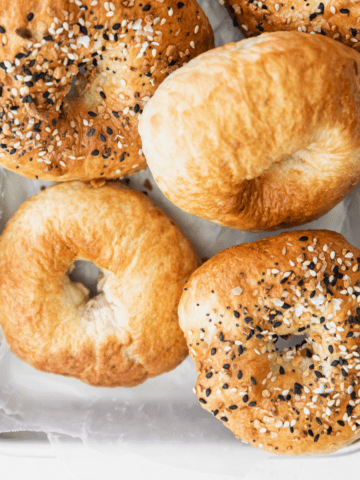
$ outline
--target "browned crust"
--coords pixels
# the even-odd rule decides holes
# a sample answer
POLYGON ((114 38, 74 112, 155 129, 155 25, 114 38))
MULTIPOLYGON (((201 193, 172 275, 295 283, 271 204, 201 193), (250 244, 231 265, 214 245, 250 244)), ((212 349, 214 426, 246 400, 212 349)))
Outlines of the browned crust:
POLYGON ((178 324, 177 305, 186 280, 199 264, 199 259, 193 247, 172 219, 168 217, 149 199, 141 193, 127 189, 116 183, 110 183, 96 188, 80 182, 71 182, 52 187, 27 200, 8 223, 0 239, 0 322, 12 351, 20 358, 40 370, 53 373, 72 376, 95 386, 134 386, 150 378, 175 368, 187 355, 186 343, 178 324), (108 301, 121 310, 114 323, 97 320, 84 314, 75 306, 87 299, 82 297, 78 302, 72 300, 64 278, 70 264, 78 258, 87 259, 110 274, 104 292, 108 301))
POLYGON ((138 119, 146 103, 166 76, 190 59, 214 46, 214 38, 209 22, 195 0, 180 2, 174 0, 142 2, 138 0, 114 0, 110 2, 83 0, 81 8, 76 2, 48 0, 3 0, 0 6, 0 164, 28 178, 60 181, 119 178, 130 175, 146 168, 146 161, 141 149, 141 140, 138 133, 138 119), (71 82, 77 76, 76 88, 70 92, 71 82))
POLYGON ((249 231, 274 230, 302 224, 323 215, 336 205, 360 180, 359 89, 360 56, 357 52, 326 37, 289 32, 277 32, 223 46, 203 54, 170 76, 159 88, 142 115, 139 127, 148 164, 158 185, 169 199, 183 210, 223 225, 249 231))
POLYGON ((360 31, 359 26, 360 8, 358 4, 347 0, 338 2, 300 1, 283 2, 275 0, 256 1, 240 0, 221 0, 220 4, 225 4, 234 22, 234 26, 238 26, 246 37, 256 36, 264 32, 287 31, 299 31, 324 35, 359 50, 360 46, 360 31))
POLYGON ((196 392, 202 407, 211 412, 238 437, 252 445, 273 453, 290 455, 329 453, 348 445, 360 437, 360 390, 359 386, 360 356, 360 318, 359 314, 360 284, 360 251, 351 245, 339 234, 328 231, 296 231, 233 247, 218 254, 203 265, 192 275, 182 296, 179 307, 180 325, 186 336, 191 354, 199 374, 196 385, 196 392), (271 335, 283 336, 305 333, 309 342, 293 352, 276 351, 271 335), (301 310, 307 303, 309 311, 301 310))

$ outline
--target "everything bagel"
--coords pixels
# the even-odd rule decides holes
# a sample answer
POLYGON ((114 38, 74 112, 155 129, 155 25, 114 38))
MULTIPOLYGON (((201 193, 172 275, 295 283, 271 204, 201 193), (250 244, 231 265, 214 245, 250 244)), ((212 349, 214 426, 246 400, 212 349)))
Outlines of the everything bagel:
POLYGON ((309 230, 286 233, 251 243, 233 247, 218 254, 203 265, 192 275, 183 293, 179 307, 180 325, 186 336, 191 355, 199 372, 195 391, 202 407, 211 412, 238 437, 252 445, 274 453, 290 455, 329 453, 344 447, 360 437, 360 251, 352 246, 340 235, 334 232, 309 230), (305 335, 305 343, 293 348, 278 351, 275 346, 280 336, 305 335))
POLYGON ((131 387, 176 367, 187 355, 187 345, 178 323, 177 310, 178 302, 186 280, 199 264, 197 253, 174 221, 168 217, 145 195, 125 188, 117 183, 109 183, 99 188, 78 181, 54 186, 27 200, 9 222, 0 238, 0 323, 11 349, 19 358, 42 371, 75 377, 91 385, 112 387, 117 386, 131 387), (98 286, 98 295, 89 300, 89 292, 82 284, 70 281, 68 274, 76 260, 88 260, 98 266, 102 273, 98 286))
POLYGON ((336 205, 360 181, 360 86, 359 82, 360 58, 359 53, 326 37, 290 32, 278 32, 222 46, 201 55, 168 77, 148 103, 140 120, 139 129, 147 162, 160 188, 171 201, 183 210, 225 226, 251 231, 274 230, 302 224, 323 215, 336 205))
POLYGON ((209 23, 196 1, 152 0, 145 2, 133 0, 106 2, 95 0, 1 0, 0 20, 0 164, 26 177, 58 181, 124 177, 146 168, 146 162, 141 149, 141 142, 138 132, 138 118, 148 100, 165 77, 190 59, 214 45, 213 34, 209 23))
POLYGON ((305 2, 303 1, 279 2, 275 0, 220 0, 220 4, 225 4, 234 20, 234 25, 239 27, 244 35, 248 37, 261 34, 262 32, 289 31, 293 30, 308 33, 325 35, 356 49, 360 49, 360 33, 359 22, 360 10, 357 3, 347 0, 327 2, 322 2, 310 0, 305 2))

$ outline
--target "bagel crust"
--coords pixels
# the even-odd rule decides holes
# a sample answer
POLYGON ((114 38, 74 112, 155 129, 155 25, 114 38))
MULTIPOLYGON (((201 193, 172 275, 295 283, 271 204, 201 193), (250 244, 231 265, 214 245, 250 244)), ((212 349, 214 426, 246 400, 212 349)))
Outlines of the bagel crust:
POLYGON ((184 283, 199 264, 197 253, 175 222, 167 216, 146 196, 113 182, 97 188, 77 181, 51 187, 27 200, 8 223, 0 239, 0 323, 12 351, 22 360, 42 371, 75 377, 91 385, 111 387, 119 386, 132 387, 150 378, 173 369, 187 356, 187 345, 178 323, 177 308, 184 283), (89 300, 89 291, 81 284, 70 280, 68 275, 75 260, 89 260, 101 269, 102 275, 98 283, 98 295, 89 300))
POLYGON ((167 75, 195 56, 214 46, 214 38, 209 22, 195 0, 180 2, 173 0, 115 0, 108 2, 97 0, 2 0, 0 12, 0 165, 29 178, 59 181, 121 178, 145 169, 146 165, 138 132, 138 119, 146 103, 167 75))
POLYGON ((360 438, 360 251, 351 245, 339 234, 328 231, 307 230, 291 232, 234 247, 219 253, 200 267, 191 277, 182 295, 179 307, 179 319, 198 372, 196 391, 201 406, 223 422, 237 437, 252 445, 273 453, 288 455, 307 455, 333 452, 360 438), (305 335, 306 342, 296 347, 276 351, 276 341, 290 335, 305 335))
POLYGON ((256 36, 264 32, 287 31, 300 31, 308 33, 325 35, 358 50, 360 46, 360 29, 359 25, 360 9, 357 3, 347 0, 327 2, 311 1, 279 2, 275 0, 220 0, 220 3, 226 6, 233 20, 234 26, 238 26, 246 37, 256 36))
POLYGON ((356 51, 325 37, 291 32, 277 32, 223 46, 201 55, 166 79, 146 107, 140 121, 139 128, 147 161, 156 181, 163 192, 172 202, 183 210, 222 225, 249 231, 275 230, 305 223, 323 215, 335 206, 360 181, 359 88, 360 56, 356 51))

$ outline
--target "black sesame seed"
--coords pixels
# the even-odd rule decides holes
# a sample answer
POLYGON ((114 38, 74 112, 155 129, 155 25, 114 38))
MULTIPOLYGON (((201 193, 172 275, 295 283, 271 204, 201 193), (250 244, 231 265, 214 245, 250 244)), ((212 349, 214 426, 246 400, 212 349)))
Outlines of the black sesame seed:
POLYGON ((205 399, 201 398, 199 398, 199 402, 205 404, 207 403, 205 399))
POLYGON ((114 29, 112 30, 118 30, 120 27, 121 26, 120 23, 115 23, 117 24, 114 24, 112 28, 114 29))
POLYGON ((248 395, 247 394, 243 396, 243 402, 246 403, 248 402, 248 395))
POLYGON ((237 377, 239 380, 242 379, 243 375, 242 371, 239 370, 237 374, 237 377))
POLYGON ((330 425, 326 432, 328 436, 329 435, 330 435, 332 431, 332 427, 330 425))
POLYGON ((97 117, 97 114, 95 112, 91 111, 88 112, 89 116, 93 117, 97 117))
POLYGON ((235 318, 239 318, 240 316, 239 312, 235 310, 233 312, 235 318))
POLYGON ((345 424, 342 420, 338 420, 337 422, 340 426, 344 427, 345 425, 345 424))
POLYGON ((230 410, 236 410, 238 408, 237 405, 232 405, 228 407, 230 410))
POLYGON ((43 37, 45 41, 53 41, 53 37, 51 35, 47 35, 43 37))
POLYGON ((208 397, 211 393, 211 389, 209 388, 208 387, 205 391, 206 397, 208 397))
POLYGON ((0 32, 1 34, 5 34, 6 32, 5 28, 1 26, 0 27, 0 32))
POLYGON ((340 12, 344 14, 348 14, 351 12, 347 9, 343 8, 339 10, 341 11, 340 12))
POLYGON ((207 379, 209 379, 214 375, 212 374, 214 373, 210 372, 205 375, 207 379))
POLYGON ((33 13, 29 13, 27 17, 28 22, 29 22, 34 18, 34 14, 33 13))
POLYGON ((307 236, 303 236, 299 238, 299 241, 303 242, 308 240, 308 237, 307 236))
POLYGON ((223 390, 224 389, 228 389, 228 384, 226 383, 222 385, 223 390))
POLYGON ((219 336, 219 340, 221 341, 224 341, 224 337, 222 332, 220 332, 219 336))
POLYGON ((331 354, 332 354, 334 350, 332 345, 330 345, 329 344, 328 349, 330 353, 331 354))
POLYGON ((227 417, 223 416, 224 417, 220 417, 220 418, 223 422, 227 422, 228 421, 227 417))
POLYGON ((257 403, 253 401, 254 402, 251 402, 247 405, 250 407, 254 407, 258 404, 257 403))
POLYGON ((320 418, 316 417, 316 420, 319 425, 322 425, 323 424, 320 418))
POLYGON ((214 417, 215 416, 219 413, 219 410, 214 410, 213 413, 214 417))
POLYGON ((351 405, 347 405, 346 410, 348 416, 351 417, 352 412, 353 408, 351 405))
POLYGON ((178 10, 179 9, 183 8, 185 4, 182 2, 178 2, 177 5, 178 10))
POLYGON ((258 384, 257 383, 256 380, 252 377, 250 378, 251 382, 254 386, 258 384))
POLYGON ((134 107, 134 112, 137 113, 139 112, 140 108, 140 107, 137 103, 134 107))
POLYGON ((247 324, 249 324, 252 320, 253 322, 253 318, 248 316, 244 318, 244 322, 247 324))
POLYGON ((113 134, 113 130, 109 127, 108 126, 106 130, 109 135, 112 135, 113 134))
POLYGON ((318 434, 317 434, 314 439, 314 443, 316 443, 319 439, 320 435, 318 434))
POLYGON ((316 369, 314 372, 317 378, 323 378, 324 376, 320 371, 316 371, 316 369))
POLYGON ((93 150, 91 153, 92 156, 98 156, 99 154, 99 150, 93 150))
POLYGON ((104 135, 100 134, 100 139, 104 142, 106 142, 106 137, 104 135))
POLYGON ((104 99, 106 99, 106 95, 102 90, 100 93, 100 96, 104 99))
POLYGON ((33 100, 34 99, 30 96, 32 95, 28 95, 24 97, 22 101, 23 103, 27 103, 32 104, 33 100))
POLYGON ((290 305, 286 303, 284 303, 282 307, 283 309, 287 309, 291 308, 291 305, 290 305))
POLYGON ((216 353, 216 348, 212 348, 211 351, 211 355, 215 355, 216 353))
POLYGON ((238 350, 238 356, 242 355, 244 350, 243 349, 242 345, 239 345, 238 350))
POLYGON ((308 434, 312 437, 314 437, 313 431, 310 429, 308 430, 308 434))
POLYGON ((281 365, 279 370, 280 374, 284 375, 285 373, 285 371, 283 367, 281 365))
POLYGON ((145 11, 149 11, 151 9, 151 5, 147 4, 149 5, 145 5, 142 10, 145 11))
POLYGON ((229 367, 231 366, 227 363, 225 364, 224 364, 222 368, 227 369, 231 368, 229 367))
POLYGON ((95 133, 95 129, 90 129, 88 133, 87 134, 88 137, 92 137, 94 134, 95 133))

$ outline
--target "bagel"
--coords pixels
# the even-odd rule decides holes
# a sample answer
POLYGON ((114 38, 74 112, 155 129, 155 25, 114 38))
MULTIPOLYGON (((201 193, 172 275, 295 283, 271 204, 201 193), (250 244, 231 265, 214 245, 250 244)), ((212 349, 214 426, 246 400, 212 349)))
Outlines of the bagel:
POLYGON ((143 2, 136 0, 115 0, 111 2, 95 0, 1 0, 0 20, 0 164, 28 178, 58 181, 122 178, 146 168, 146 161, 141 149, 141 142, 138 132, 138 118, 148 100, 165 77, 188 60, 214 46, 213 34, 209 23, 196 1, 154 0, 143 2))
POLYGON ((8 223, 0 239, 0 324, 12 351, 22 360, 42 371, 75 377, 91 385, 111 387, 119 386, 131 387, 176 367, 187 355, 187 345, 178 323, 177 310, 178 302, 186 280, 200 263, 195 250, 176 224, 143 194, 123 187, 118 183, 109 183, 97 188, 77 181, 51 187, 26 201, 8 223), (98 284, 98 295, 89 300, 89 291, 80 283, 72 282, 68 277, 75 260, 87 260, 92 262, 103 272, 98 284))
POLYGON ((287 2, 283 3, 275 1, 239 0, 220 0, 220 3, 226 6, 233 20, 234 26, 238 26, 245 37, 257 36, 263 32, 288 31, 297 31, 325 35, 356 49, 360 48, 359 8, 356 3, 348 0, 336 1, 327 3, 307 1, 287 2))
POLYGON ((360 180, 359 87, 360 58, 359 53, 326 37, 289 32, 277 32, 223 46, 203 54, 168 77, 147 105, 140 119, 139 127, 144 152, 157 184, 170 201, 183 210, 225 226, 251 231, 274 230, 302 224, 323 215, 336 205, 360 180))
POLYGON ((329 453, 346 446, 360 437, 360 255, 360 251, 348 243, 342 235, 328 231, 307 230, 291 232, 234 247, 221 252, 201 266, 191 277, 181 297, 179 308, 179 321, 187 339, 190 352, 198 371, 196 393, 203 408, 211 412, 239 438, 252 445, 273 453, 291 455, 329 453), (296 347, 276 351, 276 343, 282 336, 306 334, 306 342, 296 347))

